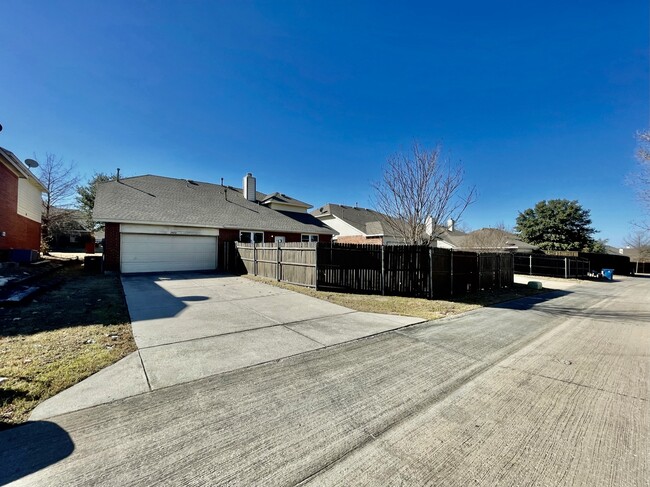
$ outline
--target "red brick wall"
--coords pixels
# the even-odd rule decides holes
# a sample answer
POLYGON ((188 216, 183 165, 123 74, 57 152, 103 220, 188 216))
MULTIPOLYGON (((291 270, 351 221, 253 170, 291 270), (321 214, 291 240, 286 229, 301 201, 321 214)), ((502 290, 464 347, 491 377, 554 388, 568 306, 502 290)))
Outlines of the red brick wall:
POLYGON ((356 236, 342 236, 337 238, 336 242, 339 243, 362 244, 377 244, 382 245, 383 237, 367 237, 360 235, 356 236))
POLYGON ((40 238, 41 224, 25 217, 18 215, 17 210, 18 188, 18 178, 2 164, 0 162, 0 232, 6 232, 6 237, 0 237, 0 249, 23 249, 40 250, 40 238))
POLYGON ((119 223, 106 223, 105 230, 104 257, 104 267, 106 271, 119 272, 120 270, 120 240, 119 223))

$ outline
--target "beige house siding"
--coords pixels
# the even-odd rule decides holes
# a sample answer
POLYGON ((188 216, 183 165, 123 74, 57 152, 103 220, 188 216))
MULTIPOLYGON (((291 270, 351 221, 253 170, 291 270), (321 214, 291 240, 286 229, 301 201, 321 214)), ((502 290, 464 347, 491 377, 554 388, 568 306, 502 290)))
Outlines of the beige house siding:
POLYGON ((22 216, 39 223, 41 222, 42 208, 41 190, 33 184, 27 179, 23 178, 18 178, 18 185, 17 213, 22 216))

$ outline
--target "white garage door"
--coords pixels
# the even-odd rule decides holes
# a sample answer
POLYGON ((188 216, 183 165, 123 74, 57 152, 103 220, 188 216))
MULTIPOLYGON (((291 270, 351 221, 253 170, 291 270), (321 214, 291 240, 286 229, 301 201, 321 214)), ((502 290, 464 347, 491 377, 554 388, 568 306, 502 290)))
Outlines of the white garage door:
POLYGON ((164 235, 121 234, 121 271, 125 273, 171 271, 200 270, 212 270, 216 268, 217 252, 217 238, 204 236, 164 235))

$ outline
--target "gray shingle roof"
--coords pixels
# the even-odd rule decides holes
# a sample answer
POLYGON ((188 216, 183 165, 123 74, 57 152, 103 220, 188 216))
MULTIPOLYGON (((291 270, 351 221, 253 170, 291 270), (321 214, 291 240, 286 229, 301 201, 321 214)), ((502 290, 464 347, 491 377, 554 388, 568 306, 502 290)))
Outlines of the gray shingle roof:
POLYGON ((457 232, 459 231, 451 232, 446 231, 440 238, 461 249, 479 249, 483 248, 487 249, 491 248, 496 249, 510 249, 524 251, 531 251, 538 248, 519 239, 516 235, 500 229, 490 228, 483 228, 469 233, 457 232))
POLYGON ((276 202, 305 208, 307 209, 313 206, 309 204, 296 199, 279 192, 276 192, 262 197, 259 201, 263 204, 267 204, 269 203, 276 202))
MULTIPOLYGON (((316 218, 308 214, 302 214, 300 218, 296 218, 294 213, 276 211, 244 198, 241 189, 208 183, 150 175, 145 175, 101 183, 98 185, 93 216, 95 220, 102 222, 141 223, 206 227, 230 229, 245 229, 284 232, 334 234, 332 230, 316 218)), ((262 200, 267 196, 258 192, 258 200, 262 200)))
POLYGON ((379 212, 369 209, 329 203, 311 212, 315 217, 333 215, 345 221, 367 235, 380 235, 394 237, 395 232, 389 225, 387 216, 379 212))

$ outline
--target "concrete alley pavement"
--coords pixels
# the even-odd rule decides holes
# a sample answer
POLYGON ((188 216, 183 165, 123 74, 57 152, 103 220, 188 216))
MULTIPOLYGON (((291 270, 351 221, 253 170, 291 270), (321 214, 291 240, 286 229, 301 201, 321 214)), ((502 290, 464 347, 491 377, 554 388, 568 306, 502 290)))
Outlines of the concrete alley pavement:
POLYGON ((0 480, 26 485, 475 485, 649 485, 650 411, 648 404, 650 357, 650 278, 622 278, 618 283, 593 282, 539 297, 528 298, 438 321, 426 323, 165 389, 0 432, 0 480))

